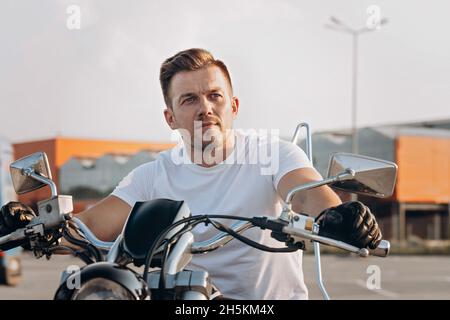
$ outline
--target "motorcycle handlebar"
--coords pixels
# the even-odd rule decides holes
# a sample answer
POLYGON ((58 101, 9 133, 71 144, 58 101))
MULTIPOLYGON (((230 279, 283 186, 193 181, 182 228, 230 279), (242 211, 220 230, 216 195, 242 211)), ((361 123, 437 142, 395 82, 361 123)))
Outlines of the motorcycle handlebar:
POLYGON ((376 256, 381 257, 385 257, 389 254, 390 250, 390 242, 386 240, 381 240, 381 241, 377 248, 372 250, 372 249, 369 250, 370 254, 376 256))
MULTIPOLYGON (((359 248, 337 240, 320 236, 312 233, 300 228, 297 228, 291 225, 287 225, 282 228, 282 232, 283 232, 292 236, 313 241, 332 246, 351 252, 355 253, 363 257, 370 255, 381 257, 385 257, 389 254, 390 248, 390 243, 386 240, 382 240, 376 249, 371 250, 364 248, 359 248)), ((224 232, 221 232, 213 238, 202 242, 193 243, 192 248, 192 253, 197 253, 211 251, 229 242, 233 237, 224 232)), ((78 218, 73 218, 74 221, 84 234, 87 240, 97 247, 107 250, 111 248, 112 242, 104 242, 97 239, 87 227, 78 218)), ((0 238, 0 244, 15 240, 19 240, 25 238, 26 228, 22 228, 0 238)), ((249 222, 242 222, 242 221, 235 224, 230 228, 236 232, 241 233, 254 225, 249 222)))
MULTIPOLYGON (((229 234, 225 232, 220 232, 215 236, 208 240, 200 242, 194 242, 191 247, 191 253, 202 253, 214 250, 226 244, 234 238, 234 237, 229 234)), ((241 233, 253 226, 251 222, 243 221, 239 221, 230 227, 234 232, 241 233)))
MULTIPOLYGON (((11 241, 20 240, 25 238, 29 235, 37 233, 44 234, 44 224, 40 223, 35 223, 31 222, 26 228, 21 228, 16 230, 9 234, 0 237, 0 245, 11 241)), ((71 218, 75 224, 83 233, 84 238, 96 247, 105 250, 109 250, 115 242, 108 242, 102 241, 95 237, 95 236, 86 225, 76 218, 71 218)))
POLYGON ((376 249, 359 248, 341 241, 317 235, 301 229, 290 226, 285 226, 282 231, 292 236, 306 239, 318 242, 324 244, 339 248, 344 250, 358 254, 362 257, 366 257, 370 255, 381 257, 385 257, 389 254, 390 248, 390 242, 386 240, 382 240, 376 249))
POLYGON ((18 229, 11 233, 4 236, 0 237, 0 245, 11 241, 20 240, 25 238, 25 228, 20 228, 22 229, 18 229))
POLYGON ((82 232, 85 239, 87 240, 96 247, 100 249, 106 250, 110 250, 114 243, 115 242, 109 242, 103 241, 97 238, 89 228, 79 219, 75 217, 72 217, 72 220, 75 224, 81 231, 82 232))
MULTIPOLYGON (((359 248, 337 240, 317 235, 300 228, 290 225, 286 225, 280 229, 281 231, 292 236, 310 240, 342 249, 351 252, 355 253, 363 257, 370 255, 381 257, 385 257, 389 254, 390 248, 390 243, 386 240, 382 240, 376 249, 359 248)), ((232 239, 232 236, 225 232, 220 232, 214 237, 206 241, 193 243, 191 249, 191 253, 201 253, 213 250, 224 245, 232 239)), ((254 226, 261 226, 253 223, 240 221, 230 227, 235 232, 240 233, 254 226)))

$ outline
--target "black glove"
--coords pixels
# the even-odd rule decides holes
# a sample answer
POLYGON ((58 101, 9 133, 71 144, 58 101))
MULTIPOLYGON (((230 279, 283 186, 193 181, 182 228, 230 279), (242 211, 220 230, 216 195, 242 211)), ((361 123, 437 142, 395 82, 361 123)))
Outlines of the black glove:
POLYGON ((359 201, 352 201, 324 210, 316 219, 316 221, 319 225, 319 235, 322 236, 332 238, 355 246, 359 248, 366 248, 375 249, 379 244, 382 239, 382 234, 374 215, 369 211, 371 210, 359 201))
MULTIPOLYGON (((0 236, 6 235, 18 229, 26 226, 36 215, 32 209, 26 205, 19 202, 10 202, 0 208, 0 236)), ((16 247, 20 245, 24 245, 28 243, 28 239, 17 240, 8 242, 0 245, 0 250, 8 250, 12 248, 16 247)))

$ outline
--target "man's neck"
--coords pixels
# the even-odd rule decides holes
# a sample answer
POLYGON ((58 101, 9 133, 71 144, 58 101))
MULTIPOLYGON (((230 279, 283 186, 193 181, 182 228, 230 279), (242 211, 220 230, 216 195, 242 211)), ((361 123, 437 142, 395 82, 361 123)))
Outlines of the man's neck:
POLYGON ((235 145, 235 137, 234 133, 230 133, 222 144, 215 146, 209 145, 202 149, 198 148, 197 149, 191 145, 189 146, 190 154, 189 154, 191 162, 203 167, 212 167, 226 160, 233 150, 235 145))

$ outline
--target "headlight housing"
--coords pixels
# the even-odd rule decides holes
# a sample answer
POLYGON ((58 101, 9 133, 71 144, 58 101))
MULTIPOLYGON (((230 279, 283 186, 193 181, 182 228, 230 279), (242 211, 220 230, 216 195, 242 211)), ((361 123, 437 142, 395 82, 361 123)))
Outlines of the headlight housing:
POLYGON ((124 300, 146 300, 150 299, 150 291, 147 285, 140 275, 125 266, 120 266, 114 263, 104 262, 99 262, 88 265, 64 278, 55 294, 54 300, 115 300, 119 299, 124 300))
POLYGON ((94 278, 84 283, 79 290, 76 290, 72 297, 72 300, 136 300, 135 296, 131 292, 121 285, 113 281, 107 279, 101 278, 94 278))

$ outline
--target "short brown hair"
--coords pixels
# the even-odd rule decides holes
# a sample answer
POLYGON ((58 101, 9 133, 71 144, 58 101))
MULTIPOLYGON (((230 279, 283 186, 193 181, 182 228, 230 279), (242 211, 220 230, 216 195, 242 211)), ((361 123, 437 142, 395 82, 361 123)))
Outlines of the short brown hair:
POLYGON ((172 79, 178 72, 185 71, 194 71, 212 65, 219 67, 224 74, 228 81, 232 91, 231 77, 225 64, 221 60, 216 60, 210 52, 204 49, 197 48, 193 48, 182 51, 167 59, 162 64, 160 70, 160 82, 165 102, 168 107, 170 107, 171 103, 169 95, 170 84, 172 79))

